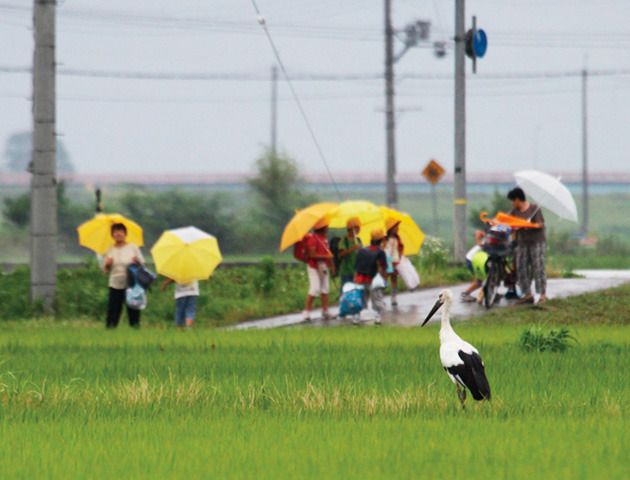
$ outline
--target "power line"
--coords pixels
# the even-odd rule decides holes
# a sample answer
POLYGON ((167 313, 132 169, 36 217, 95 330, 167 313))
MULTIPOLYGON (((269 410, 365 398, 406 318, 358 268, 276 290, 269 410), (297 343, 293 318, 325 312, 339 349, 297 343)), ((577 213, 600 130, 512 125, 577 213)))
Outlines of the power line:
MULTIPOLYGON (((58 75, 79 77, 148 80, 203 81, 266 81, 270 79, 268 73, 211 73, 143 72, 64 68, 60 67, 56 70, 58 75)), ((578 77, 582 76, 582 70, 553 71, 500 73, 483 73, 477 74, 470 80, 505 80, 534 79, 549 79, 578 77)), ((384 77, 384 73, 361 73, 339 74, 300 73, 291 75, 291 81, 363 81, 376 80, 381 81, 384 77)), ((452 74, 401 73, 397 75, 397 80, 441 80, 452 81, 452 74)), ((630 68, 621 68, 619 69, 597 69, 589 70, 589 76, 615 76, 630 75, 630 68)), ((32 67, 0 65, 0 72, 22 74, 32 74, 32 67)))
POLYGON ((342 199, 341 193, 329 167, 323 152, 304 109, 294 88, 290 78, 278 51, 268 30, 265 19, 262 15, 255 1, 256 0, 250 0, 255 10, 258 17, 258 21, 265 33, 275 56, 279 66, 283 73, 291 91, 295 101, 302 116, 312 139, 334 187, 340 199, 342 199))

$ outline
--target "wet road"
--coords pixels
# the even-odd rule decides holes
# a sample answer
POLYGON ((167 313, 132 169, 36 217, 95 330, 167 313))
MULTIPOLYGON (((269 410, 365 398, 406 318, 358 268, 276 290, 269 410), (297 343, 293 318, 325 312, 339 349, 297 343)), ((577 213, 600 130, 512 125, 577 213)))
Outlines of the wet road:
MULTIPOLYGON (((450 288, 454 293, 456 299, 451 310, 451 318, 460 320, 464 320, 482 314, 487 311, 485 307, 472 303, 465 303, 458 300, 461 292, 467 287, 468 283, 445 287, 436 287, 398 295, 398 306, 394 311, 390 305, 389 295, 385 299, 386 308, 381 318, 383 324, 394 324, 402 326, 416 326, 422 322, 434 304, 440 291, 444 288, 450 288)), ((548 279, 547 292, 548 298, 563 298, 591 291, 598 291, 630 282, 630 270, 579 270, 573 272, 585 278, 569 279, 548 279)), ((276 328, 304 324, 301 313, 296 313, 241 323, 231 328, 238 329, 247 329, 254 328, 261 329, 276 328)), ((342 325, 351 323, 350 319, 337 318, 330 321, 324 322, 317 318, 321 314, 321 310, 314 310, 312 314, 313 320, 308 324, 317 327, 342 325)), ((373 324, 373 317, 369 311, 362 316, 362 324, 367 325, 373 324)), ((492 308, 504 308, 515 303, 503 299, 492 308)), ((338 307, 332 307, 331 311, 336 314, 338 307)), ((430 322, 439 321, 438 314, 430 322)), ((504 289, 500 289, 500 293, 504 293, 504 289)))

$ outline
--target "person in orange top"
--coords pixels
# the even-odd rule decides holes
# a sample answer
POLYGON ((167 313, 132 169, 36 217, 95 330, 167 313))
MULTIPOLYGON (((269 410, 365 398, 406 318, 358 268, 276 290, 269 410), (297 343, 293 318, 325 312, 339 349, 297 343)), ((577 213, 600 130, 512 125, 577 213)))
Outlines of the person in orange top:
POLYGON ((303 312, 303 317, 305 321, 310 321, 310 315, 315 297, 321 296, 322 310, 322 319, 329 320, 335 317, 331 313, 330 315, 328 301, 330 285, 330 276, 329 269, 334 268, 333 259, 333 255, 330 249, 326 235, 328 231, 328 219, 321 219, 314 227, 314 233, 307 241, 308 252, 307 271, 310 285, 309 292, 306 299, 305 309, 303 312))

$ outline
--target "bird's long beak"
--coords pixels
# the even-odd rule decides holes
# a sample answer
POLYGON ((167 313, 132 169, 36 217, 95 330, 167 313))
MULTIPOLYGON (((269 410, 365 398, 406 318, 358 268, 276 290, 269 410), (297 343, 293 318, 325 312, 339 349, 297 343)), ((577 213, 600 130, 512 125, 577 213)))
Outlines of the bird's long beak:
POLYGON ((438 299, 431 310, 421 326, 424 326, 431 318, 443 304, 440 299, 438 299))

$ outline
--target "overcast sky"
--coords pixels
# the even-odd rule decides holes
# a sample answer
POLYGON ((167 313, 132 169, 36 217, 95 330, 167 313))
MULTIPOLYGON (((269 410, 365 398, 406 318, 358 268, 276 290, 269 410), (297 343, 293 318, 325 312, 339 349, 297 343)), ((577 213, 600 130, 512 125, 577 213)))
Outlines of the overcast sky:
MULTIPOLYGON (((59 0, 57 11, 57 129, 79 173, 118 172, 247 172, 271 139, 270 72, 276 61, 269 39, 259 24, 252 0, 107 0, 59 0), (164 79, 137 78, 148 74, 168 77, 164 79), (201 75, 204 79, 185 79, 191 75, 201 75)), ((591 171, 630 170, 630 2, 626 0, 470 0, 466 2, 467 26, 476 14, 478 27, 485 29, 490 43, 486 56, 478 61, 478 74, 473 76, 467 60, 467 171, 511 171, 533 167, 550 171, 580 171, 582 162, 581 69, 588 67, 588 152, 591 171)), ((255 0, 324 156, 333 172, 385 170, 384 79, 383 2, 378 0, 255 0), (308 75, 328 75, 337 78, 305 82, 308 75)), ((432 157, 452 171, 453 159, 453 69, 454 0, 392 0, 394 28, 401 29, 419 18, 432 23, 431 42, 408 51, 397 63, 397 171, 418 173, 432 157), (447 56, 436 59, 429 44, 434 41, 448 42, 447 56)), ((32 0, 0 0, 0 110, 0 144, 3 151, 10 134, 31 129, 32 75, 5 70, 32 66, 32 0)), ((278 87, 278 147, 298 161, 304 172, 325 172, 324 164, 285 79, 281 77, 278 87)), ((398 53, 404 45, 398 40, 395 49, 398 53)))

